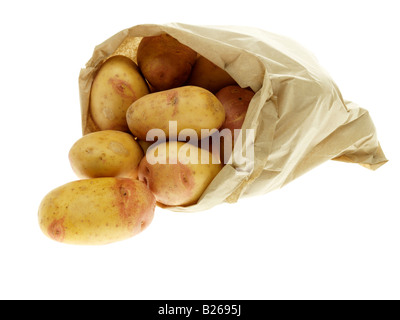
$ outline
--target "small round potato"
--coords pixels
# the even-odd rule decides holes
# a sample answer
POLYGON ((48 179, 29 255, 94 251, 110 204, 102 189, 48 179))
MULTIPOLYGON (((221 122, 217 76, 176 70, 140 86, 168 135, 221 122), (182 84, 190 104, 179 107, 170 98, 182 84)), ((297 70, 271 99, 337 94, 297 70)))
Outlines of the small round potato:
POLYGON ((71 166, 73 170, 79 178, 114 177, 123 177, 137 179, 138 166, 144 154, 140 146, 131 134, 119 131, 111 130, 105 130, 87 134, 74 143, 69 153, 69 158, 71 166))
POLYGON ((144 183, 137 180, 122 178, 96 178, 75 181, 68 183, 53 190, 46 195, 39 206, 38 218, 40 227, 43 233, 50 238, 56 241, 68 244, 83 245, 102 245, 131 238, 147 228, 153 220, 156 202, 154 197, 144 183))
POLYGON ((90 110, 93 120, 100 130, 112 130, 129 131, 126 121, 126 112, 129 106, 135 101, 141 97, 149 93, 149 89, 145 80, 141 74, 136 64, 130 59, 124 56, 117 55, 110 58, 101 66, 93 82, 90 97, 90 110))
POLYGON ((225 120, 221 128, 222 129, 227 128, 231 130, 233 135, 234 129, 241 129, 250 103, 255 94, 252 90, 246 88, 242 88, 237 85, 230 85, 232 86, 227 86, 217 92, 216 96, 221 103, 224 107, 225 111, 225 120))
MULTIPOLYGON (((223 88, 216 93, 216 97, 217 97, 224 107, 225 111, 225 120, 220 130, 228 129, 231 133, 231 138, 234 139, 235 135, 235 130, 238 130, 242 128, 248 109, 250 103, 255 94, 251 89, 242 88, 238 85, 231 85, 223 88)), ((220 158, 223 163, 227 163, 229 160, 234 145, 235 144, 231 143, 231 148, 226 148, 224 141, 225 138, 220 140, 220 158)))
POLYGON ((146 183, 148 187, 154 195, 158 203, 167 206, 188 206, 196 203, 215 176, 219 173, 223 166, 218 159, 213 156, 210 152, 189 143, 174 141, 169 141, 151 146, 140 163, 138 176, 140 180, 146 183))
POLYGON ((209 60, 202 56, 199 56, 194 66, 193 66, 191 74, 187 83, 187 85, 192 85, 201 87, 206 89, 214 93, 227 86, 232 85, 237 85, 236 81, 224 70, 213 63, 209 60))
POLYGON ((151 85, 156 91, 160 91, 182 86, 190 75, 193 66, 197 57, 197 53, 189 47, 183 44, 168 34, 162 34, 156 36, 144 37, 141 41, 138 48, 137 55, 138 66, 145 77, 151 85))

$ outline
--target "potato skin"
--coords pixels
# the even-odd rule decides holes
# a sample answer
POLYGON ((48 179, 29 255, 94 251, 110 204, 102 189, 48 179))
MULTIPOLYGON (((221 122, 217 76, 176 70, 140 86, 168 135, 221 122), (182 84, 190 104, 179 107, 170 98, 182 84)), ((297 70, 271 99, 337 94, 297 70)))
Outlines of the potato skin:
POLYGON ((138 166, 144 154, 140 146, 131 134, 114 130, 105 130, 87 134, 74 143, 69 152, 69 160, 73 170, 79 178, 116 177, 121 177, 137 179, 138 166))
POLYGON ((153 88, 157 91, 167 90, 173 88, 181 86, 187 81, 197 57, 197 53, 189 47, 183 44, 168 34, 163 34, 156 36, 144 37, 141 41, 138 48, 137 55, 138 66, 147 80, 153 88))
POLYGON ((159 143, 156 147, 153 145, 141 162, 139 166, 139 180, 145 182, 155 197, 158 203, 167 206, 186 206, 195 204, 208 186, 222 168, 222 164, 208 151, 202 150, 195 146, 188 143, 176 141, 159 143), (189 149, 190 157, 189 163, 184 163, 184 161, 179 161, 179 151, 184 152, 184 147, 189 149), (167 163, 155 163, 155 157, 160 158, 165 157, 167 163), (157 148, 156 157, 155 152, 151 152, 152 148, 157 148))
POLYGON ((234 129, 241 129, 248 109, 249 104, 255 93, 251 89, 242 88, 238 85, 234 85, 225 87, 217 92, 216 96, 221 103, 224 107, 225 111, 225 120, 220 130, 227 128, 231 130, 233 135, 234 129))
POLYGON ((196 86, 185 86, 164 91, 149 94, 134 102, 129 108, 127 112, 127 121, 130 131, 141 140, 146 140, 146 136, 148 131, 155 128, 163 130, 167 138, 170 137, 169 126, 169 121, 177 121, 177 133, 184 129, 193 129, 198 139, 201 137, 201 129, 219 129, 225 120, 225 111, 221 103, 214 94, 207 90, 196 86))
POLYGON ((130 238, 144 230, 153 220, 155 208, 155 198, 142 181, 121 178, 95 178, 75 181, 68 183, 53 190, 46 195, 39 206, 38 218, 40 227, 43 233, 50 238, 56 241, 68 244, 83 245, 103 245, 130 238))
POLYGON ((145 155, 150 146, 155 142, 150 141, 138 140, 137 141, 138 143, 142 149, 144 155, 145 155))
POLYGON ((227 72, 210 61, 203 56, 199 56, 196 61, 195 65, 193 66, 191 74, 187 83, 187 85, 192 85, 201 87, 206 89, 210 91, 214 94, 223 88, 230 85, 236 85, 236 82, 227 72))
POLYGON ((96 125, 102 130, 110 130, 129 131, 126 121, 126 112, 129 106, 136 100, 149 93, 149 89, 145 80, 141 74, 136 64, 130 59, 126 57, 117 55, 107 59, 100 68, 93 81, 90 97, 90 113, 96 125))

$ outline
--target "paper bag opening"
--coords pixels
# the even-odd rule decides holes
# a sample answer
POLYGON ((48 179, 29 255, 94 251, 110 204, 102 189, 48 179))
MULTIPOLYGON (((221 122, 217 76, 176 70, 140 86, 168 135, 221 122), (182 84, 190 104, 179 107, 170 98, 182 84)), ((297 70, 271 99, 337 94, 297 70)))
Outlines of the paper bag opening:
POLYGON ((142 37, 167 33, 228 72, 241 87, 249 87, 256 93, 251 102, 243 125, 242 130, 253 130, 254 134, 252 138, 242 140, 242 150, 246 150, 246 146, 254 149, 254 156, 250 158, 243 152, 242 157, 245 161, 241 163, 227 164, 211 183, 196 204, 188 207, 167 207, 171 210, 187 212, 205 210, 225 202, 234 203, 242 197, 264 194, 281 187, 320 164, 328 160, 335 160, 356 163, 373 170, 387 162, 378 140, 375 127, 367 111, 352 102, 343 100, 339 89, 314 56, 295 41, 260 29, 238 26, 200 26, 177 23, 171 23, 162 25, 152 24, 140 25, 121 31, 95 48, 92 57, 80 73, 79 82, 82 128, 83 135, 98 130, 90 115, 89 102, 91 86, 96 72, 104 60, 113 55, 122 54, 136 61, 136 50, 142 37))

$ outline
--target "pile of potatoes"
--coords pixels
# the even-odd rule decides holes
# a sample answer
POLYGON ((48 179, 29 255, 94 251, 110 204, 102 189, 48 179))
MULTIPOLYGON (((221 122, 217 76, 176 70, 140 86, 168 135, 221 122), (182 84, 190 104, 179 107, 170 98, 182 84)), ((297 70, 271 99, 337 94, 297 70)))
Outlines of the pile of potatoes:
POLYGON ((227 129, 232 130, 241 128, 250 102, 255 93, 249 89, 240 87, 228 73, 166 33, 158 36, 143 37, 137 50, 137 63, 124 55, 114 55, 105 60, 94 77, 90 97, 90 114, 99 130, 85 135, 73 144, 69 152, 70 163, 79 180, 68 183, 48 193, 39 206, 39 224, 43 233, 52 239, 64 243, 86 245, 101 245, 123 240, 140 233, 152 222, 156 206, 187 206, 195 204, 211 182, 224 166, 225 161, 209 149, 206 153, 209 160, 205 163, 199 158, 205 156, 198 146, 171 138, 169 122, 176 121, 178 133, 189 128, 201 138, 201 129, 227 129), (154 142, 145 140, 150 129, 160 129, 165 135, 165 141, 157 141, 157 153, 149 153, 154 142), (190 161, 183 163, 173 156, 181 151, 189 154, 190 161), (159 157, 165 151, 166 163, 159 163, 153 159, 155 154, 159 157))

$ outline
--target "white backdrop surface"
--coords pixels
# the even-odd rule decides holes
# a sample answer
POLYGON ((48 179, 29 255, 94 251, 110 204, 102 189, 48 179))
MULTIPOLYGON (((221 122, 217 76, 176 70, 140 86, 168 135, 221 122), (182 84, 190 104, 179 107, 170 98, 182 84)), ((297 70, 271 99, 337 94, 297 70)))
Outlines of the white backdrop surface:
POLYGON ((135 1, 14 1, 0 3, 1 50, 0 54, 1 120, 0 283, 0 299, 400 299, 400 212, 398 182, 399 178, 400 58, 397 1, 320 1, 173 1, 134 2, 135 1), (199 213, 177 213, 157 208, 154 220, 148 229, 132 239, 101 247, 79 247, 56 243, 43 235, 38 226, 37 211, 42 198, 54 188, 76 179, 68 160, 69 148, 81 136, 78 73, 91 56, 94 47, 121 30, 138 24, 169 22, 210 25, 242 25, 259 28, 291 37, 313 52, 340 88, 344 98, 355 102, 369 111, 377 129, 379 139, 389 162, 376 171, 370 171, 358 165, 328 161, 283 188, 262 196, 241 200, 235 204, 226 204, 199 213))

